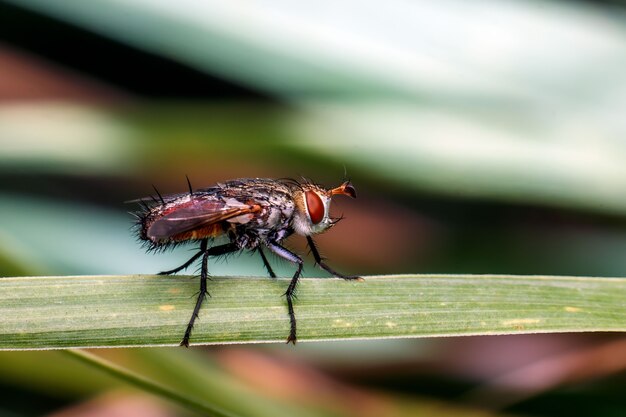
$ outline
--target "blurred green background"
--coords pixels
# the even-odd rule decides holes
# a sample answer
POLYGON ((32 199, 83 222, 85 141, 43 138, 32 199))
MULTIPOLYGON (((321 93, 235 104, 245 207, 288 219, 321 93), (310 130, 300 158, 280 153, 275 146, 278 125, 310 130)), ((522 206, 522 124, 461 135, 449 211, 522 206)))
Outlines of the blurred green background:
MULTIPOLYGON (((187 174, 196 188, 237 177, 308 177, 331 187, 340 183, 346 170, 360 194, 357 200, 335 199, 333 210, 347 218, 317 242, 336 269, 353 274, 414 273, 482 273, 626 276, 626 10, 621 2, 543 1, 331 2, 148 0, 0 0, 0 276, 153 273, 179 265, 190 255, 186 247, 163 255, 145 254, 131 233, 133 206, 123 202, 151 194, 153 183, 162 193, 185 192, 187 174)), ((547 335, 301 344, 294 348, 282 346, 216 347, 199 349, 117 350, 98 352, 139 371, 211 399, 241 415, 526 415, 625 416, 626 348, 620 335, 592 335, 547 335)), ((185 411, 128 390, 58 353, 0 353, 0 416, 60 415, 140 415, 189 415, 185 411)), ((258 257, 246 255, 210 265, 212 274, 266 275, 258 257)), ((270 259, 282 275, 292 274, 292 266, 270 259)), ((294 237, 288 246, 305 253, 303 242, 294 237)), ((304 274, 321 276, 310 258, 304 274)))

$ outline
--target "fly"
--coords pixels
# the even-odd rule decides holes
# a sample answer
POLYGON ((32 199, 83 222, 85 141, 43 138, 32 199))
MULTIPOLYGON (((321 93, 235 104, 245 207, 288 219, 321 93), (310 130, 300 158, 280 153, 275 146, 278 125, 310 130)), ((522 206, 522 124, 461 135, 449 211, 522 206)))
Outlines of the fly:
POLYGON ((263 249, 268 250, 296 265, 296 270, 285 293, 290 321, 290 332, 286 342, 296 344, 296 319, 293 305, 294 293, 303 269, 303 261, 301 257, 282 246, 282 241, 294 233, 305 237, 317 265, 334 276, 350 280, 360 278, 341 274, 324 262, 311 235, 324 232, 336 224, 339 219, 331 218, 329 212, 331 197, 342 194, 356 199, 356 190, 348 180, 336 188, 328 189, 307 181, 301 182, 289 179, 257 179, 235 179, 207 188, 193 190, 188 180, 189 189, 187 193, 162 196, 157 192, 158 198, 139 200, 142 209, 136 214, 138 238, 145 242, 149 250, 161 250, 185 243, 199 243, 199 250, 184 264, 171 270, 161 272, 160 275, 170 275, 185 269, 201 258, 200 279, 200 289, 193 312, 180 345, 188 347, 191 333, 207 292, 208 259, 243 250, 257 251, 270 277, 276 277, 263 249), (214 245, 215 238, 226 238, 227 243, 214 245))

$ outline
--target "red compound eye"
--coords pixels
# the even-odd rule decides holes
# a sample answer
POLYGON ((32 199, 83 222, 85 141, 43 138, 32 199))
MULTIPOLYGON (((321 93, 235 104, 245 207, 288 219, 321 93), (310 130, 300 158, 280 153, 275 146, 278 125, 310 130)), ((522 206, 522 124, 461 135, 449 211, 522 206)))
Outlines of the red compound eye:
POLYGON ((306 199, 308 212, 312 223, 317 224, 323 220, 325 212, 325 208, 323 203, 321 199, 318 194, 312 191, 308 191, 305 193, 306 199))

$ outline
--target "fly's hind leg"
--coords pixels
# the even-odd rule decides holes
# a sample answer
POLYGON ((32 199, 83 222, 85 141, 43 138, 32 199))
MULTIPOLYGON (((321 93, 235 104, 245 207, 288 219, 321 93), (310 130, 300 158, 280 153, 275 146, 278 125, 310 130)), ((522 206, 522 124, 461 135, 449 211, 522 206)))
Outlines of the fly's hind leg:
POLYGON ((200 289, 192 315, 189 321, 183 338, 180 344, 180 346, 188 347, 191 334, 195 321, 198 317, 202 303, 208 294, 207 288, 208 270, 208 258, 212 256, 219 256, 239 250, 239 247, 234 243, 225 244, 207 249, 205 244, 204 247, 204 251, 202 254, 202 258, 200 280, 200 289))
POLYGON ((171 270, 159 272, 158 275, 169 275, 174 274, 188 267, 201 256, 206 252, 208 243, 208 239, 202 239, 199 251, 186 262, 182 265, 178 267, 171 270))

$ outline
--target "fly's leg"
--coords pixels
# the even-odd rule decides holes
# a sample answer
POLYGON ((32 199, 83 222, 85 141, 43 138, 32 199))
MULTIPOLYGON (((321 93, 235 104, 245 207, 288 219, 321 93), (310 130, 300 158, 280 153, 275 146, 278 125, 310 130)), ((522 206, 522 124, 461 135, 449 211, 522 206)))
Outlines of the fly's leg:
POLYGON ((348 276, 340 273, 336 271, 325 263, 318 250, 311 236, 307 236, 306 238, 312 254, 316 262, 320 267, 328 272, 334 276, 342 278, 348 280, 356 280, 363 281, 363 278, 356 276, 348 276))
POLYGON ((208 294, 210 296, 207 290, 208 268, 208 258, 212 256, 219 256, 239 250, 239 247, 234 243, 230 243, 206 249, 206 244, 203 244, 204 248, 204 252, 202 254, 201 271, 200 278, 200 289, 194 310, 188 324, 183 338, 180 344, 180 346, 188 347, 191 334, 195 321, 198 317, 202 303, 208 294))
POLYGON ((276 274, 274 272, 265 255, 260 245, 259 247, 258 245, 257 250, 261 256, 262 259, 265 267, 271 278, 276 278, 276 274))
POLYGON ((200 285, 200 289, 194 310, 192 315, 189 321, 183 338, 179 345, 182 346, 189 347, 189 341, 191 334, 195 321, 198 317, 201 306, 205 298, 208 294, 207 287, 208 267, 208 263, 209 251, 204 251, 202 258, 201 266, 200 285))
POLYGON ((295 345, 297 338, 296 333, 297 335, 296 320, 293 305, 293 299, 295 296, 295 292, 298 282, 298 280, 302 272, 303 266, 303 260, 297 255, 276 243, 268 243, 267 245, 270 250, 276 254, 287 260, 297 264, 297 269, 284 295, 286 296, 290 320, 290 332, 286 343, 291 343, 295 345))
POLYGON ((188 267, 201 256, 206 252, 208 243, 208 239, 202 239, 199 252, 193 256, 186 262, 182 265, 176 268, 167 271, 159 272, 158 275, 169 275, 174 274, 188 267))

